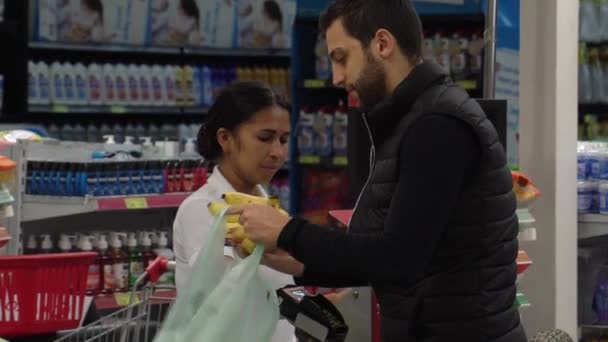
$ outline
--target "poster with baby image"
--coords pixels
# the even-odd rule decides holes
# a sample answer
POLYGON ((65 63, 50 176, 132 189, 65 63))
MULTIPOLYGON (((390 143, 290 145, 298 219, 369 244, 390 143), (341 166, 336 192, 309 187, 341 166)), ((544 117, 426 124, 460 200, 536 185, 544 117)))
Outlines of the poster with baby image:
POLYGON ((237 33, 237 46, 244 48, 290 48, 292 27, 295 19, 297 6, 295 0, 238 0, 237 33))
POLYGON ((235 28, 236 26, 236 16, 237 0, 197 0, 200 12, 200 31, 204 38, 203 46, 221 48, 231 48, 235 46, 236 40, 235 28))
MULTIPOLYGON (((151 0, 150 13, 149 15, 150 21, 148 41, 153 45, 162 46, 205 46, 206 40, 200 30, 201 16, 201 12, 198 4, 196 0, 151 0)), ((205 1, 214 2, 210 0, 205 1)))
POLYGON ((145 44, 147 25, 147 17, 149 0, 57 0, 57 18, 58 40, 68 42, 114 43, 140 45, 145 44))

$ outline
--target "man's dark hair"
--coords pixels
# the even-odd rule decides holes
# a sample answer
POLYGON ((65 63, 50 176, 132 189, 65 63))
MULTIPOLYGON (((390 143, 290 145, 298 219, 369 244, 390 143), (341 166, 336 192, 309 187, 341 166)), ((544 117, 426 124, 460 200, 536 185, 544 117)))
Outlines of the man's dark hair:
POLYGON ((341 19, 346 32, 361 42, 364 48, 368 47, 377 30, 383 28, 391 32, 395 37, 399 46, 404 53, 413 63, 422 57, 422 25, 412 2, 407 0, 334 0, 319 18, 319 28, 324 35, 327 30, 336 20, 341 19))

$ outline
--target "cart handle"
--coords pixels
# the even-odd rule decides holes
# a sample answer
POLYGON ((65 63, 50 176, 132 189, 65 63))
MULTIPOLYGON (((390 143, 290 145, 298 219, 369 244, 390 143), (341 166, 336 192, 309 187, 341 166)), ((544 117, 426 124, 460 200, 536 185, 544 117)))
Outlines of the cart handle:
POLYGON ((166 272, 175 270, 176 265, 174 261, 170 261, 166 258, 159 256, 146 268, 146 273, 149 280, 154 283, 158 281, 161 276, 166 272))

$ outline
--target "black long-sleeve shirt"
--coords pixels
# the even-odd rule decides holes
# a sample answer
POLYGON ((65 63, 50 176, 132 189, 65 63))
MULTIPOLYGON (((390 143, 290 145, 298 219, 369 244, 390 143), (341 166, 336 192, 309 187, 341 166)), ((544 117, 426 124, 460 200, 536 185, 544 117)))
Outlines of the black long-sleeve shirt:
POLYGON ((374 281, 382 281, 407 287, 421 280, 440 240, 447 222, 463 188, 479 163, 481 156, 481 147, 473 129, 466 123, 458 119, 442 115, 427 115, 412 126, 400 147, 400 174, 385 223, 383 233, 373 234, 345 233, 309 223, 303 219, 293 218, 279 235, 278 246, 288 252, 305 265, 304 275, 296 281, 300 284, 331 287, 365 286, 374 281))

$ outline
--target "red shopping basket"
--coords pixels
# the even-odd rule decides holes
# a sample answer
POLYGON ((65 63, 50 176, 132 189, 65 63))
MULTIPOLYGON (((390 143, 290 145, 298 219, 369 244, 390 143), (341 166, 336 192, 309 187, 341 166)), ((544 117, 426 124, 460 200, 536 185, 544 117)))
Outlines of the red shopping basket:
POLYGON ((86 280, 89 266, 98 254, 89 253, 74 253, 0 257, 0 337, 11 337, 41 334, 76 328, 81 320, 86 288, 86 280))

